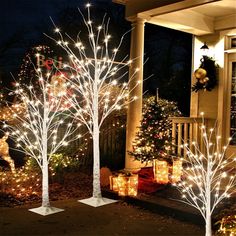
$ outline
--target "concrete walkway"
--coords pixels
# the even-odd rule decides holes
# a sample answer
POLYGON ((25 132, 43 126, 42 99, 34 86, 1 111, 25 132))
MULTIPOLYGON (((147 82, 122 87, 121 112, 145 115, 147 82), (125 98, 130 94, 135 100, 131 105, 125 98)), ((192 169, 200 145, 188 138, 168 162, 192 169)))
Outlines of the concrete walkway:
POLYGON ((36 207, 38 205, 25 206, 10 208, 0 208, 0 236, 28 236, 41 235, 45 236, 49 235, 53 235, 57 236, 61 235, 96 236, 115 236, 124 235, 151 236, 170 236, 174 235, 185 236, 204 236, 204 227, 199 227, 193 224, 187 223, 165 216, 150 212, 146 210, 131 205, 124 202, 120 202, 96 208, 90 207, 81 203, 77 202, 77 199, 70 199, 72 200, 57 201, 50 204, 53 206, 66 209, 65 211, 57 214, 46 216, 41 216, 28 211, 29 208, 36 207))

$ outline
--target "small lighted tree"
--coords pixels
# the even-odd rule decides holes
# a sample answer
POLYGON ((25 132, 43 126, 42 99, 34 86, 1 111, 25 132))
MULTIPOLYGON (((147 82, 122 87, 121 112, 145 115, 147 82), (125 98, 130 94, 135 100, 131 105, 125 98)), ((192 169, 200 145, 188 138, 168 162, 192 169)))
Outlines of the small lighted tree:
POLYGON ((16 143, 16 148, 27 156, 35 159, 42 171, 42 206, 38 208, 30 209, 30 211, 43 215, 52 214, 63 210, 50 206, 49 197, 49 183, 48 176, 49 178, 48 164, 54 153, 55 153, 63 146, 67 146, 69 142, 79 137, 75 135, 78 125, 73 125, 74 121, 70 117, 70 112, 68 108, 68 103, 65 99, 65 92, 55 93, 57 85, 57 82, 50 83, 50 75, 49 73, 45 79, 43 76, 38 68, 38 85, 36 90, 31 84, 26 86, 16 83, 16 88, 14 92, 18 100, 18 104, 14 104, 14 106, 8 106, 14 119, 9 124, 5 123, 4 125, 4 129, 7 133, 16 143), (66 123, 67 118, 70 120, 66 123), (18 109, 14 108, 18 105, 18 109), (21 111, 18 114, 17 110, 21 111))
POLYGON ((214 210, 219 203, 224 199, 230 197, 233 191, 232 187, 234 187, 236 183, 235 173, 233 173, 235 166, 236 157, 231 156, 226 159, 226 150, 228 145, 221 147, 221 138, 218 134, 217 128, 211 128, 208 133, 207 127, 204 124, 204 118, 202 127, 201 125, 202 142, 204 147, 202 149, 196 142, 192 142, 191 146, 184 144, 183 147, 187 153, 186 165, 187 167, 183 169, 185 180, 175 184, 182 195, 182 202, 194 207, 200 212, 205 221, 205 236, 212 236, 211 219, 214 210))
POLYGON ((110 203, 115 201, 106 198, 102 198, 100 183, 100 163, 99 140, 99 134, 101 126, 106 118, 112 113, 120 109, 137 98, 129 96, 128 91, 132 91, 139 83, 133 83, 134 74, 140 69, 137 68, 127 84, 125 81, 128 73, 128 67, 131 61, 124 58, 119 62, 115 61, 118 52, 124 37, 124 35, 121 39, 117 48, 110 49, 110 44, 111 36, 108 32, 108 25, 109 21, 106 21, 105 17, 100 25, 95 26, 90 16, 90 4, 87 4, 87 20, 80 11, 88 32, 87 42, 82 42, 79 36, 74 40, 66 34, 61 33, 59 28, 54 28, 59 37, 58 39, 51 38, 66 51, 69 58, 69 62, 63 66, 71 71, 71 77, 64 75, 67 81, 71 83, 74 89, 74 96, 69 97, 69 100, 75 110, 75 116, 88 128, 93 140, 93 197, 79 201, 95 207, 110 203), (117 96, 111 98, 111 92, 115 87, 119 87, 117 96), (133 84, 132 88, 129 83, 133 84))
POLYGON ((176 105, 176 103, 163 99, 157 99, 153 96, 144 100, 143 117, 141 121, 141 125, 139 130, 133 143, 133 151, 128 152, 137 160, 147 164, 152 161, 156 159, 161 160, 172 161, 171 152, 171 144, 172 140, 171 135, 172 124, 170 119, 167 118, 171 117, 175 117, 181 114, 176 105))

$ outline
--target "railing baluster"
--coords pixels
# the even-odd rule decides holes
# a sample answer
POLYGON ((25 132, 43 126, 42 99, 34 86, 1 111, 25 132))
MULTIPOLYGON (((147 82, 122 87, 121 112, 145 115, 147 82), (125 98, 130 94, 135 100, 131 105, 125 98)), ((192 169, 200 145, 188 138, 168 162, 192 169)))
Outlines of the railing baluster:
POLYGON ((176 123, 172 122, 172 143, 173 147, 172 150, 175 154, 176 152, 176 123))
POLYGON ((190 123, 189 137, 189 147, 192 152, 192 148, 193 136, 193 123, 190 123))
POLYGON ((198 141, 200 146, 200 150, 203 151, 203 145, 204 147, 203 142, 203 138, 202 140, 203 134, 203 129, 201 129, 201 128, 203 124, 201 122, 199 125, 199 132, 200 130, 199 135, 199 141, 198 141))
MULTIPOLYGON (((201 136, 202 136, 202 132, 200 128, 202 124, 202 118, 186 117, 174 117, 170 118, 172 121, 172 141, 173 145, 177 145, 177 148, 173 148, 173 152, 174 151, 176 155, 183 155, 185 158, 187 154, 185 149, 183 152, 181 149, 181 145, 183 142, 189 144, 189 147, 191 151, 195 151, 193 149, 192 142, 194 141, 198 144, 201 151, 203 151, 202 149, 204 145, 201 136)), ((214 120, 212 119, 205 119, 206 124, 210 123, 214 122, 214 120)))
MULTIPOLYGON (((189 126, 188 123, 184 123, 184 143, 185 145, 188 141, 189 129, 188 130, 189 126)), ((184 149, 184 159, 186 156, 186 149, 184 149)))
POLYGON ((177 150, 178 150, 177 154, 180 156, 181 156, 181 152, 182 148, 181 150, 182 138, 182 123, 179 123, 178 126, 178 145, 177 150))

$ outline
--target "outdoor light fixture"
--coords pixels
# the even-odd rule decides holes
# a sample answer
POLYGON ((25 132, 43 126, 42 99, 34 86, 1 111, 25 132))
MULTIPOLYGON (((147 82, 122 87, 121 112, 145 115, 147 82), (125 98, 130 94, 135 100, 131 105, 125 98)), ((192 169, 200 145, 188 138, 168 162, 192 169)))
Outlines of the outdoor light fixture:
POLYGON ((209 48, 207 44, 206 43, 205 41, 203 45, 200 49, 202 53, 202 56, 207 56, 208 54, 209 48))

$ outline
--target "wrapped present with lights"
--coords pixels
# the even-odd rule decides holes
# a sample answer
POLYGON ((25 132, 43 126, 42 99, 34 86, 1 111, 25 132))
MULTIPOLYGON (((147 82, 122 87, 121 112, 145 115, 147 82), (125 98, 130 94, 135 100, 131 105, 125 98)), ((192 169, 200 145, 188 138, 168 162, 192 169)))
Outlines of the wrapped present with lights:
POLYGON ((110 186, 110 190, 117 192, 118 192, 119 188, 118 183, 118 175, 114 176, 109 176, 110 186))
POLYGON ((181 181, 182 171, 182 161, 181 159, 177 159, 172 161, 172 164, 168 163, 168 161, 164 160, 159 160, 157 159, 153 161, 153 165, 154 179, 157 183, 162 184, 168 184, 169 182, 174 183, 181 181))
POLYGON ((163 160, 154 160, 153 164, 154 180, 158 183, 163 184, 167 184, 169 181, 169 171, 168 162, 163 160))
POLYGON ((121 196, 136 196, 138 192, 138 174, 120 174, 118 177, 118 195, 121 196))
POLYGON ((136 196, 138 192, 138 174, 130 174, 125 173, 127 174, 121 174, 114 176, 110 176, 110 190, 112 190, 119 193, 117 194, 120 196, 136 196))
POLYGON ((176 183, 180 181, 181 181, 181 177, 183 172, 182 169, 182 160, 180 159, 178 160, 174 160, 172 166, 171 181, 171 183, 176 183))

